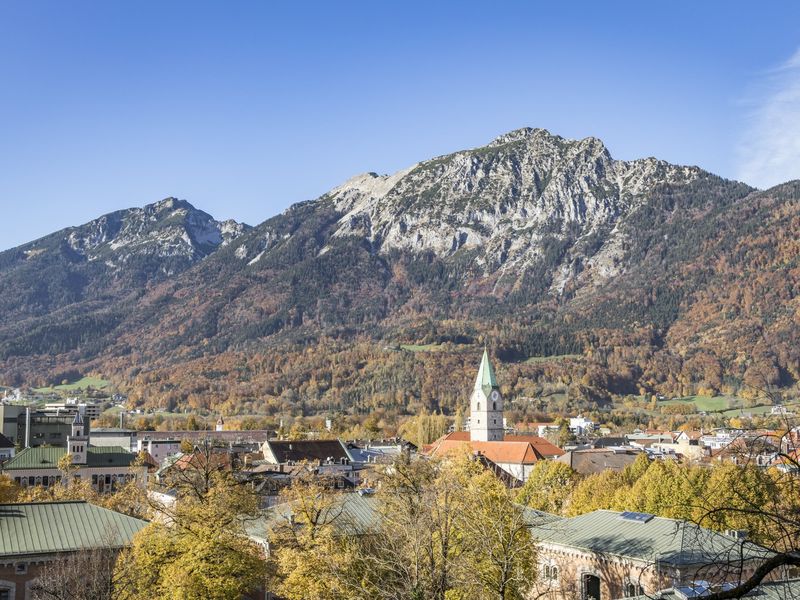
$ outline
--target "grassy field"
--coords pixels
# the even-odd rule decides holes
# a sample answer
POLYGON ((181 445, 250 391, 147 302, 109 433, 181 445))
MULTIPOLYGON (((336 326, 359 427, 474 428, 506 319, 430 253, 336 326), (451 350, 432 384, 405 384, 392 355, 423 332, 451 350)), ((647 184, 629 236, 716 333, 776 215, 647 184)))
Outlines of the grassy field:
POLYGON ((552 361, 559 361, 569 359, 579 359, 583 356, 579 354, 567 354, 563 355, 541 356, 536 356, 528 358, 525 362, 530 364, 534 364, 547 362, 552 361))
POLYGON ((101 378, 93 377, 84 377, 79 380, 67 384, 57 385, 52 387, 38 388, 33 391, 39 393, 49 393, 61 391, 68 391, 83 390, 90 387, 97 389, 102 389, 108 386, 110 382, 101 378))
POLYGON ((689 397, 678 398, 659 402, 658 406, 664 406, 680 404, 693 403, 699 412, 715 412, 741 407, 741 400, 735 397, 723 396, 712 397, 708 396, 687 396, 689 397))
POLYGON ((420 345, 410 344, 402 344, 400 347, 404 350, 412 352, 420 352, 441 351, 441 345, 433 343, 431 344, 420 345))

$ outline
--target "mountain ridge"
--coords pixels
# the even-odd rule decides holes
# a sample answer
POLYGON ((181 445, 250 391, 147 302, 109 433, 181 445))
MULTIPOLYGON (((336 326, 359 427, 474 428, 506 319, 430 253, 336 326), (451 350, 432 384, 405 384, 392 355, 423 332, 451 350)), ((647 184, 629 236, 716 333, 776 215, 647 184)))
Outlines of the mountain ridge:
MULTIPOLYGON (((29 314, 25 330, 0 321, 0 376, 17 381, 48 378, 68 368, 110 374, 143 405, 219 407, 223 396, 233 412, 267 403, 273 410, 315 412, 328 402, 345 411, 366 402, 402 410, 422 404, 432 409, 454 410, 460 401, 461 351, 488 342, 506 366, 511 391, 525 395, 549 377, 571 382, 585 399, 625 393, 681 393, 696 390, 739 390, 757 369, 776 371, 771 383, 791 390, 800 375, 800 357, 792 344, 800 337, 793 321, 796 278, 791 240, 797 229, 798 186, 790 183, 763 192, 691 167, 648 158, 619 162, 596 137, 570 141, 540 129, 525 128, 501 135, 485 146, 424 160, 391 175, 359 174, 314 200, 299 203, 253 227, 241 226, 226 240, 220 236, 212 250, 185 260, 169 274, 169 251, 158 257, 161 276, 143 279, 141 274, 115 298, 100 295, 29 314), (384 352, 400 343, 447 345, 452 350, 409 357, 384 352), (542 354, 580 356, 581 360, 561 367, 519 362, 542 354), (746 288, 758 315, 728 305, 746 288), (292 363, 282 374, 264 362, 266 356, 277 364, 292 363), (776 297, 775 289, 790 289, 788 301, 776 297), (425 379, 440 368, 438 387, 425 379), (719 348, 705 331, 718 331, 719 348), (752 350, 743 357, 736 347, 752 350)), ((182 248, 179 237, 159 246, 157 233, 170 227, 159 221, 151 249, 182 248)), ((111 251, 103 235, 86 235, 83 247, 111 251)), ((0 284, 8 276, 0 252, 0 284)), ((108 272, 82 275, 114 281, 108 272)), ((124 242, 114 252, 136 246, 124 242)))

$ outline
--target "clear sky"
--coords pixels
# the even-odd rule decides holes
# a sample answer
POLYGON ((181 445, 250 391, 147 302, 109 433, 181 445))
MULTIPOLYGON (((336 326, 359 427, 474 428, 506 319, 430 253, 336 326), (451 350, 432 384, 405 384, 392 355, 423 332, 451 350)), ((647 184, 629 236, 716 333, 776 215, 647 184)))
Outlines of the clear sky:
POLYGON ((676 163, 691 164, 762 187, 800 176, 800 2, 687 1, 683 2, 476 2, 390 1, 348 2, 55 1, 3 0, 0 13, 0 248, 7 248, 70 225, 80 224, 107 212, 177 196, 216 216, 256 224, 295 202, 317 196, 355 174, 367 171, 391 172, 435 155, 485 144, 500 133, 523 126, 543 127, 566 137, 599 136, 617 159, 656 156, 676 163))

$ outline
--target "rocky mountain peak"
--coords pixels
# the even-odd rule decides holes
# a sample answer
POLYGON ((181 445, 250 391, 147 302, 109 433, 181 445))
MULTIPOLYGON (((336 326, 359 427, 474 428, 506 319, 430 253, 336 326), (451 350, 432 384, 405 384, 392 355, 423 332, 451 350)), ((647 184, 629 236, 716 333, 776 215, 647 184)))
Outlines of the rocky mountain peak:
POLYGON ((363 237, 378 253, 398 249, 433 253, 444 258, 472 252, 472 265, 486 273, 504 271, 514 264, 520 272, 544 259, 544 243, 548 239, 564 247, 591 248, 591 253, 564 251, 564 259, 574 264, 587 264, 595 254, 616 256, 625 234, 616 225, 646 200, 646 192, 663 183, 687 183, 704 174, 700 169, 677 166, 653 159, 626 162, 615 160, 601 140, 591 137, 571 141, 539 128, 521 128, 495 138, 488 145, 423 161, 392 175, 364 174, 351 179, 322 197, 343 213, 335 235, 363 237), (581 244, 581 240, 594 236, 602 231, 605 244, 581 244))

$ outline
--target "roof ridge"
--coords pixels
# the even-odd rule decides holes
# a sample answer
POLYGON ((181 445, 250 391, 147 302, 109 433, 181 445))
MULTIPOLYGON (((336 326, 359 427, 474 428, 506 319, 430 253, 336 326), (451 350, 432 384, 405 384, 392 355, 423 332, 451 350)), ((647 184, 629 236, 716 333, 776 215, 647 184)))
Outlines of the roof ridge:
POLYGON ((101 506, 92 504, 86 500, 55 500, 53 501, 32 501, 26 502, 4 503, 0 503, 0 507, 13 506, 43 505, 66 504, 91 504, 98 507, 105 508, 101 506))

